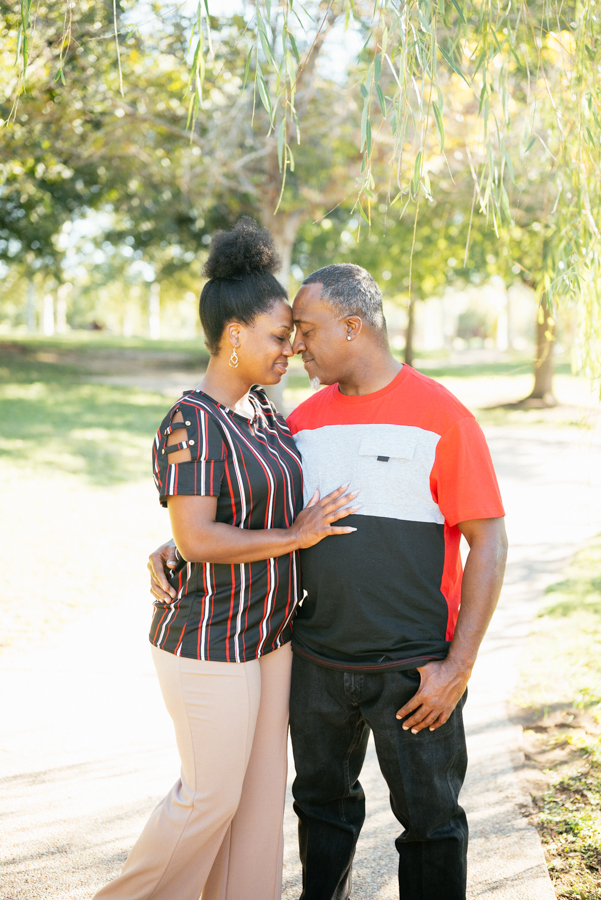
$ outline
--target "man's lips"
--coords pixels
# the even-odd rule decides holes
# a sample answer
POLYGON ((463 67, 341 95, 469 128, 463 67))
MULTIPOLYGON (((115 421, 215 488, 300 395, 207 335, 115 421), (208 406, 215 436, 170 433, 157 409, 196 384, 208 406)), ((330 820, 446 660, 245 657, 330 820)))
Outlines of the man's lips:
POLYGON ((304 365, 305 365, 310 362, 314 362, 313 358, 304 358, 303 356, 302 360, 304 365))

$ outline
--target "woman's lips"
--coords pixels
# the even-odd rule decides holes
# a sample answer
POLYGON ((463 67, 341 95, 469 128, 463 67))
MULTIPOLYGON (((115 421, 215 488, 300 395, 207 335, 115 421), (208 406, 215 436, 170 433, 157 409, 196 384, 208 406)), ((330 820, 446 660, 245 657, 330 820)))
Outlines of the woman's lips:
POLYGON ((276 363, 276 368, 280 369, 281 371, 285 373, 287 371, 288 367, 287 363, 276 363))

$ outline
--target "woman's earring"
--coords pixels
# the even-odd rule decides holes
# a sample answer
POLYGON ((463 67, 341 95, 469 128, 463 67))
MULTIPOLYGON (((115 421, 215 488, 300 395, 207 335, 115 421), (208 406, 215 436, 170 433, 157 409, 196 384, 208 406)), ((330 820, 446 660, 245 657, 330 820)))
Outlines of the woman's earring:
POLYGON ((236 348, 233 348, 232 353, 230 357, 229 362, 230 367, 235 368, 239 367, 238 366, 239 361, 238 360, 238 356, 236 352, 236 348))
POLYGON ((347 334, 347 340, 349 340, 349 342, 352 338, 353 337, 349 334, 348 336, 347 334))

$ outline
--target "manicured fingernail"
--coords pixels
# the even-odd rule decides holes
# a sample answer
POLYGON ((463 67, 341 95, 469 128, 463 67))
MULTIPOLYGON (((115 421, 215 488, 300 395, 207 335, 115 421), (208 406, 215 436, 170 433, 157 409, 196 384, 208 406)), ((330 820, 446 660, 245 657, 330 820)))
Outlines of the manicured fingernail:
POLYGON ((404 730, 406 731, 409 730, 408 726, 404 725, 403 726, 402 725, 403 729, 404 730))
POLYGON ((413 734, 417 734, 418 733, 417 729, 411 729, 411 733, 413 734))

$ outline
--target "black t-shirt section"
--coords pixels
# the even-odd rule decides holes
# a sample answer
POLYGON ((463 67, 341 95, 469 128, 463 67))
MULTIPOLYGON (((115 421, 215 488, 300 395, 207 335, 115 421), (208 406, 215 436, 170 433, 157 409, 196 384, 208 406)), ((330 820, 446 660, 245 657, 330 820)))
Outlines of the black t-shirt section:
POLYGON ((307 592, 295 620, 293 640, 298 649, 329 664, 338 662, 347 668, 378 667, 409 668, 426 659, 445 658, 450 644, 446 639, 448 607, 440 588, 445 558, 444 525, 371 516, 350 516, 345 522, 358 528, 353 534, 326 538, 314 547, 301 551, 302 587, 307 592))

